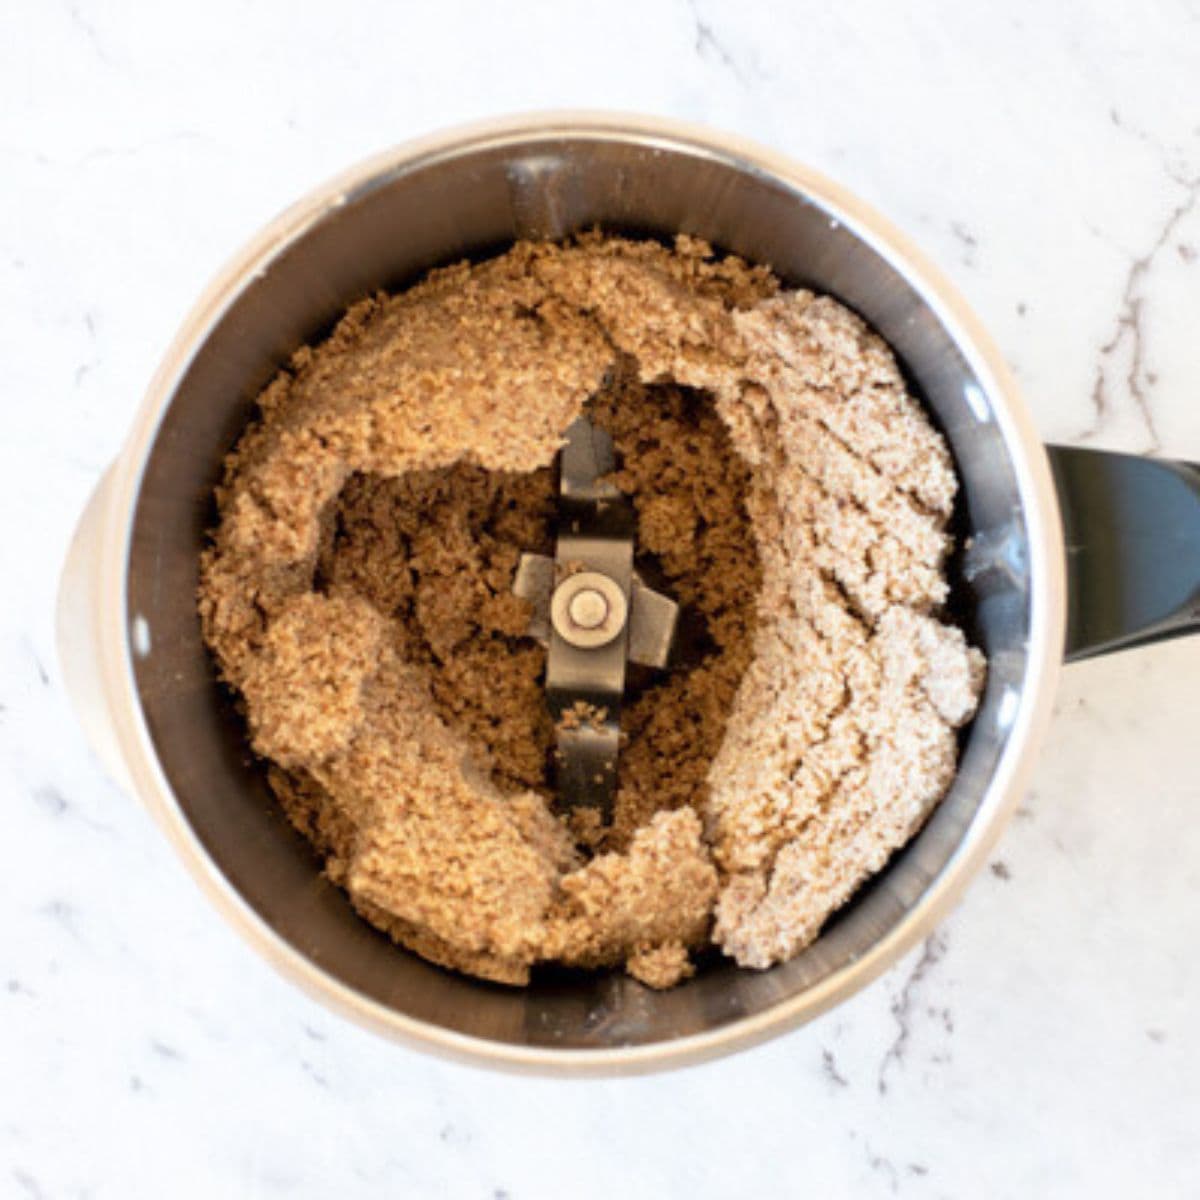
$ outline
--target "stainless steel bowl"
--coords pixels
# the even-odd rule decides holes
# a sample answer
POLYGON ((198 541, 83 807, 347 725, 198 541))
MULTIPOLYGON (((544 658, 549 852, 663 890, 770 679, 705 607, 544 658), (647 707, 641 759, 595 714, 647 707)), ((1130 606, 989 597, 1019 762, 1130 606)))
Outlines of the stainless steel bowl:
POLYGON ((1022 790, 1050 709, 1063 644, 1066 595, 1059 513, 1045 455, 1009 376, 984 332, 946 282, 887 222, 820 175, 743 141, 670 121, 562 112, 463 128, 383 154, 333 181, 278 218, 228 267, 200 302, 165 357, 123 451, 100 485, 80 525, 64 575, 59 608, 62 667, 93 741, 112 771, 150 807, 214 902, 268 959, 319 999, 387 1035, 426 1049, 504 1068, 603 1073, 657 1069, 730 1051, 792 1028, 861 988, 932 928, 982 863, 1022 790), (310 849, 281 816, 213 674, 195 613, 197 567, 221 460, 248 419, 255 395, 297 346, 320 335, 350 302, 377 288, 399 288, 432 266, 497 249, 520 237, 554 237, 591 226, 667 237, 684 230, 774 269, 788 282, 831 294, 861 313, 889 341, 949 440, 961 475, 961 532, 974 542, 958 573, 960 613, 991 662, 987 689, 951 791, 918 837, 794 960, 761 973, 715 964, 672 992, 653 993, 621 975, 557 976, 516 991, 448 973, 394 947, 357 917, 342 894, 319 877, 310 849))

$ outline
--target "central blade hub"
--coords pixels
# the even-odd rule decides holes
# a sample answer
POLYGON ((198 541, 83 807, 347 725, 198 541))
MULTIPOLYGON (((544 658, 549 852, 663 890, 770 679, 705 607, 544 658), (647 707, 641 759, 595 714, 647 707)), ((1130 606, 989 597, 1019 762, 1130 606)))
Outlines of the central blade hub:
POLYGON ((678 610, 674 601, 644 586, 633 569, 635 513, 627 498, 606 478, 615 468, 614 446, 609 435, 581 416, 569 427, 561 453, 556 550, 553 560, 533 553, 522 555, 512 590, 533 605, 529 634, 548 646, 545 686, 548 706, 556 728, 557 791, 563 806, 590 808, 609 824, 617 788, 621 706, 628 660, 663 669, 671 652, 678 610))
POLYGON ((615 486, 604 478, 616 467, 611 437, 581 417, 569 427, 561 456, 557 539, 546 676, 547 701, 556 726, 558 792, 566 805, 596 808, 605 822, 610 821, 616 791, 620 711, 628 652, 628 611, 632 587, 634 518, 632 508, 615 486), (587 624, 599 614, 599 620, 589 629, 587 624))

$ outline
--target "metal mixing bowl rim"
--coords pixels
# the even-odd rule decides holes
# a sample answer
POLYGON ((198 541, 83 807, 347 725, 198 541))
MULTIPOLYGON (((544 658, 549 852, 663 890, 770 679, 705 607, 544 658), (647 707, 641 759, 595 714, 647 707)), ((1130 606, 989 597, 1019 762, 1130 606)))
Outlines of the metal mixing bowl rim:
POLYGON ((1059 511, 1043 447, 1006 366, 980 323, 941 273, 887 220, 828 178, 750 141, 680 121, 622 113, 560 111, 522 114, 461 126, 389 149, 343 172, 279 215, 230 261, 201 296, 169 348, 148 389, 128 439, 111 473, 103 524, 98 594, 101 668, 110 690, 115 734, 136 791, 158 819, 195 878, 223 914, 274 966, 312 995, 362 1024, 419 1049, 494 1068, 560 1074, 627 1074, 684 1065, 748 1047, 809 1020, 862 988, 925 936, 950 908, 983 862, 1023 791, 1050 714, 1061 657, 1065 615, 1064 559, 1059 511), (255 273, 324 217, 367 191, 440 159, 510 143, 559 138, 612 140, 708 157, 811 196, 901 273, 950 333, 987 392, 1012 462, 1029 537, 1031 620, 1026 674, 1006 743, 983 799, 959 846, 908 913, 866 952, 808 989, 763 1011, 704 1032, 649 1044, 593 1049, 533 1047, 469 1036, 401 1014, 339 982, 274 932, 224 877, 201 845, 164 776, 138 700, 128 627, 126 585, 135 501, 162 416, 203 341, 255 273))

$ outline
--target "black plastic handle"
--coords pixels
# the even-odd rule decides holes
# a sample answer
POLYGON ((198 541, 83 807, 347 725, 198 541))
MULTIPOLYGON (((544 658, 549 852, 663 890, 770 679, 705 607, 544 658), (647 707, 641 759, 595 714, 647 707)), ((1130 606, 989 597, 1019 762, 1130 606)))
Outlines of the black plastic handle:
POLYGON ((1067 557, 1068 598, 1065 658, 1070 661, 1200 631, 1200 466, 1063 446, 1048 446, 1048 452, 1062 511, 1067 557))

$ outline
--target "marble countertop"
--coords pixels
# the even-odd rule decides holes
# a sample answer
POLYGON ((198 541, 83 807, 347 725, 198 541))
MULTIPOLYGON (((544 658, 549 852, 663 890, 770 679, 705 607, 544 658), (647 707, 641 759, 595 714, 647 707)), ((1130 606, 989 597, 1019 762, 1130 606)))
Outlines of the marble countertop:
POLYGON ((273 213, 332 172, 381 147, 458 120, 550 105, 627 108, 709 122, 759 139, 834 176, 891 216, 952 276, 1002 345, 1047 439, 1200 459, 1200 7, 1194 2, 835 4, 664 0, 507 5, 362 3, 315 9, 272 2, 186 6, 10 0, 0 17, 0 404, 0 504, 6 535, 0 616, 0 1196, 28 1199, 183 1196, 586 1198, 775 1196, 942 1197, 1198 1195, 1200 1187, 1200 779, 1195 745, 1200 638, 1069 668, 1036 780, 988 868, 939 931, 875 985, 805 1029, 730 1059, 666 1076, 600 1082, 505 1078, 431 1060, 376 1039, 296 993, 223 925, 136 802, 109 784, 85 745, 59 685, 51 628, 56 574, 82 501, 119 445, 157 358, 214 269, 273 213))

